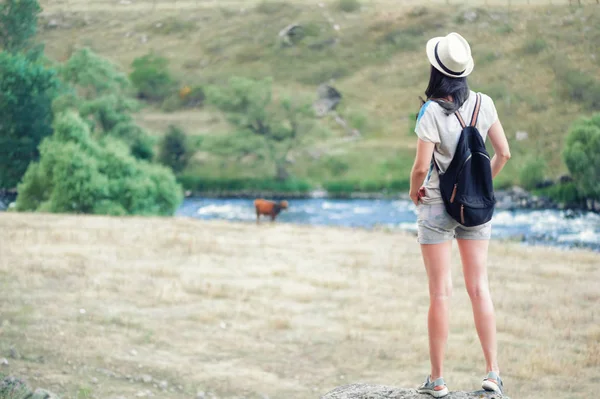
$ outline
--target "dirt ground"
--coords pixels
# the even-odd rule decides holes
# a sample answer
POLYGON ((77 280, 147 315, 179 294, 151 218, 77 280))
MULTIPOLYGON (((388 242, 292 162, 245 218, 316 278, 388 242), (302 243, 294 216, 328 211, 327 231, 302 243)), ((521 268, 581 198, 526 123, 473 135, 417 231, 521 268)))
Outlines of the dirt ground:
MULTIPOLYGON (((161 398, 316 398, 339 385, 354 382, 370 382, 414 388, 428 372, 426 317, 428 299, 425 275, 415 238, 405 233, 275 225, 236 224, 172 218, 118 218, 0 213, 0 355, 9 361, 0 372, 26 378, 32 386, 49 388, 65 398, 128 398, 150 396, 161 398)), ((509 396, 516 398, 582 398, 594 396, 600 387, 596 374, 600 364, 600 287, 600 257, 598 253, 529 247, 494 241, 490 253, 489 272, 498 318, 500 363, 509 396)), ((454 295, 452 301, 451 328, 445 376, 451 390, 477 390, 485 370, 455 249, 453 260, 454 295)))

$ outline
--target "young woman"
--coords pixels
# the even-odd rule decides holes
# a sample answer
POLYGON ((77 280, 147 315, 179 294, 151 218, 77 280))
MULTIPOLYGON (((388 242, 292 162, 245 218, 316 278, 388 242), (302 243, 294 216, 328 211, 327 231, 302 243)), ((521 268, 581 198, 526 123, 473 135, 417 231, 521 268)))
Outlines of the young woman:
POLYGON ((496 177, 510 157, 509 146, 492 100, 488 95, 472 93, 467 84, 467 76, 472 72, 474 65, 469 43, 457 33, 451 33, 447 36, 430 39, 426 48, 431 70, 429 84, 425 93, 428 101, 421 108, 415 130, 418 138, 416 159, 411 173, 410 199, 417 205, 418 221, 418 237, 428 278, 430 301, 428 324, 431 370, 425 381, 418 389, 420 393, 427 393, 435 397, 443 397, 449 392, 443 378, 443 364, 449 326, 449 300, 452 289, 450 262, 452 240, 456 237, 460 253, 466 286, 471 302, 477 332, 482 346, 487 374, 482 385, 483 389, 502 393, 503 389, 497 358, 496 324, 493 303, 490 295, 486 265, 491 228, 490 222, 476 227, 464 227, 447 214, 440 192, 438 168, 442 173, 450 166, 462 129, 457 113, 467 125, 472 119, 478 96, 481 100, 476 126, 485 141, 488 136, 496 153, 491 160, 492 176, 496 177))

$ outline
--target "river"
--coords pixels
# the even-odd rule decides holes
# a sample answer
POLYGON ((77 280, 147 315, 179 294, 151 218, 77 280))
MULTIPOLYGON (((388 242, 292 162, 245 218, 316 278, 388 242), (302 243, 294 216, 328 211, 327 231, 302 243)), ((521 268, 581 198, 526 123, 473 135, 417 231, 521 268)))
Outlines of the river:
MULTIPOLYGON (((566 248, 583 247, 600 251, 600 215, 596 213, 554 210, 500 210, 496 211, 493 221, 493 238, 521 241, 527 244, 557 246, 566 248)), ((414 203, 406 200, 366 199, 345 200, 316 198, 290 201, 290 208, 279 216, 278 222, 313 225, 350 227, 370 229, 375 228, 386 228, 411 232, 416 232, 416 216, 414 203)), ((187 198, 177 212, 177 216, 185 216, 208 220, 212 219, 248 222, 255 222, 255 215, 252 199, 227 199, 187 198)))

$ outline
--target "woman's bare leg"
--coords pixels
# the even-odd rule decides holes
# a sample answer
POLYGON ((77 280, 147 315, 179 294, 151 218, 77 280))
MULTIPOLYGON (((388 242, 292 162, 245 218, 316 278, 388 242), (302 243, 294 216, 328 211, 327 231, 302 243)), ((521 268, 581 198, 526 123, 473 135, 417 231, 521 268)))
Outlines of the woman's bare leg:
POLYGON ((448 336, 449 322, 449 302, 452 292, 452 282, 450 269, 451 240, 440 244, 422 244, 421 248, 424 262, 428 277, 429 285, 430 304, 428 316, 428 322, 429 344, 431 367, 431 377, 432 381, 443 376, 443 364, 448 336))
POLYGON ((483 351, 486 363, 486 372, 493 371, 499 373, 497 354, 496 322, 494 308, 489 288, 487 270, 487 261, 489 240, 461 240, 457 240, 461 257, 466 287, 471 301, 476 329, 478 334, 483 351))

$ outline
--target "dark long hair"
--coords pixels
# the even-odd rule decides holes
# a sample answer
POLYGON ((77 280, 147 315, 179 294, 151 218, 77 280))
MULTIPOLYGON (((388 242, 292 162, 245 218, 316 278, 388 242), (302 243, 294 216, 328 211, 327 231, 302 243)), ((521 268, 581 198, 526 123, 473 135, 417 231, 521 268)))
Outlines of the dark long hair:
POLYGON ((431 66, 431 70, 429 83, 425 93, 428 100, 435 101, 442 106, 448 115, 452 114, 460 108, 468 98, 470 93, 466 77, 458 78, 453 78, 445 75, 438 71, 435 67, 431 66), (448 101, 444 99, 450 95, 454 101, 448 101))

